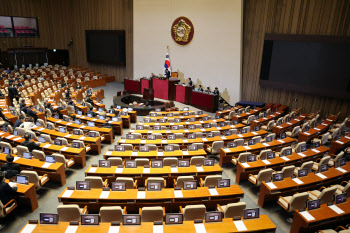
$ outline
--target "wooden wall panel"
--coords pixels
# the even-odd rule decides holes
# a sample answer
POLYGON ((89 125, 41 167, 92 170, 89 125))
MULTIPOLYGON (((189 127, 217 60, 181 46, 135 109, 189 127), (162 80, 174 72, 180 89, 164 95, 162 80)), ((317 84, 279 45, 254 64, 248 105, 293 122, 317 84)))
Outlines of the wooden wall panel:
POLYGON ((242 100, 259 101, 268 103, 271 102, 289 105, 292 109, 302 107, 304 112, 315 112, 320 109, 323 114, 342 112, 342 118, 350 114, 350 101, 326 97, 316 96, 286 90, 260 87, 259 82, 260 70, 264 39, 265 34, 271 33, 282 34, 323 35, 346 36, 350 36, 350 1, 346 0, 244 0, 243 55, 242 100), (298 99, 297 103, 292 99, 298 99))

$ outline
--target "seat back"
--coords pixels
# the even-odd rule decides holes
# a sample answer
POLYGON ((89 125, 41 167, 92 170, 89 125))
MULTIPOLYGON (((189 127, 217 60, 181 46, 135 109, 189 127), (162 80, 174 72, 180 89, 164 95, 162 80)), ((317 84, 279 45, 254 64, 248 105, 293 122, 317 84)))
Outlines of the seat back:
POLYGON ((205 205, 201 204, 197 205, 187 205, 183 210, 184 221, 192 221, 196 219, 203 219, 204 221, 206 209, 205 205))
POLYGON ((224 218, 231 218, 239 216, 243 216, 243 211, 246 207, 246 203, 244 202, 240 202, 236 203, 231 203, 227 204, 224 210, 224 218))
POLYGON ((123 146, 124 146, 125 151, 129 150, 133 150, 133 145, 131 144, 119 144, 123 146))
POLYGON ((328 131, 327 133, 323 134, 321 140, 321 145, 324 145, 328 143, 328 138, 330 134, 328 131))
POLYGON ((33 183, 35 187, 35 188, 39 188, 41 187, 39 181, 39 177, 36 171, 21 170, 20 175, 28 176, 29 180, 28 178, 29 183, 33 183))
POLYGON ((116 180, 116 182, 126 182, 126 189, 134 189, 134 182, 133 178, 129 177, 117 177, 116 180))
POLYGON ((101 188, 105 187, 103 185, 103 181, 101 177, 93 176, 87 176, 86 178, 85 176, 85 181, 90 181, 90 188, 101 188))
POLYGON ((39 150, 33 150, 32 153, 33 157, 40 160, 41 161, 45 161, 45 157, 46 157, 44 152, 39 150))
POLYGON ((114 166, 123 165, 123 161, 122 158, 118 157, 109 157, 107 160, 111 161, 111 166, 114 166))
POLYGON ((307 142, 299 142, 295 147, 295 149, 296 153, 300 153, 301 151, 302 146, 307 144, 305 143, 307 142))
POLYGON ((163 220, 163 208, 159 206, 155 206, 157 207, 143 207, 141 211, 141 221, 144 222, 153 222, 157 221, 162 222, 163 220))
POLYGON ((235 139, 234 142, 235 142, 237 146, 241 146, 244 145, 244 139, 235 139))
POLYGON ((262 136, 256 136, 251 139, 253 139, 255 143, 260 143, 262 138, 260 137, 262 136))
POLYGON ((257 176, 257 185, 261 184, 261 182, 266 181, 264 182, 269 181, 270 181, 272 176, 273 170, 271 168, 267 168, 269 169, 260 170, 257 176))
POLYGON ((271 131, 275 123, 275 120, 271 120, 271 122, 270 120, 267 126, 267 131, 271 131))
POLYGON ((136 158, 135 161, 136 161, 136 165, 139 166, 149 165, 150 163, 148 158, 136 158))
POLYGON ((23 128, 16 127, 15 129, 18 133, 19 136, 24 137, 25 133, 26 130, 23 128))
POLYGON ((338 153, 334 159, 334 166, 339 167, 340 165, 340 161, 343 157, 344 153, 344 151, 340 151, 342 152, 338 153))
POLYGON ((212 144, 212 149, 211 153, 213 154, 217 154, 220 153, 220 149, 224 147, 224 141, 214 141, 212 144))
POLYGON ((206 176, 206 177, 204 181, 204 187, 215 186, 217 186, 217 181, 218 179, 222 179, 222 175, 210 175, 206 176))
POLYGON ((322 190, 321 195, 320 193, 319 198, 321 202, 321 204, 324 204, 333 202, 334 195, 337 189, 334 185, 333 187, 326 188, 322 190))
POLYGON ((267 150, 262 150, 259 155, 259 158, 262 160, 266 160, 267 158, 267 154, 268 152, 272 152, 272 150, 270 149, 265 149, 267 150))
POLYGON ((79 206, 76 204, 70 204, 66 205, 59 205, 57 208, 57 212, 59 216, 59 220, 62 222, 65 222, 76 221, 80 222, 81 218, 81 212, 79 206))
POLYGON ((290 166, 283 167, 283 170, 282 168, 281 173, 283 173, 283 177, 285 178, 292 177, 294 173, 295 167, 294 165, 290 165, 290 166))
POLYGON ((191 156, 190 165, 196 165, 198 164, 203 165, 204 163, 204 161, 205 157, 203 156, 193 156, 192 158, 191 156))
POLYGON ((163 166, 167 166, 176 165, 177 167, 178 163, 178 159, 175 157, 166 157, 168 158, 164 158, 163 161, 163 166))
POLYGON ((297 137, 299 134, 300 130, 300 126, 297 126, 293 128, 291 135, 291 137, 297 137))
POLYGON ((161 183, 161 187, 164 188, 164 178, 162 177, 151 177, 147 178, 146 182, 150 182, 159 181, 161 183))
POLYGON ((291 198, 290 203, 288 211, 291 212, 292 212, 298 209, 304 209, 306 208, 306 204, 309 197, 309 194, 306 192, 301 192, 303 193, 298 193, 293 195, 292 200, 291 198))
POLYGON ((329 165, 328 164, 331 158, 330 156, 324 156, 320 161, 318 164, 318 166, 319 170, 321 166, 325 164, 329 165))
POLYGON ((46 134, 41 134, 40 136, 44 138, 46 142, 52 144, 53 143, 51 138, 50 135, 46 134))
POLYGON ((312 161, 307 161, 309 162, 304 162, 300 168, 301 169, 307 169, 309 174, 310 173, 312 172, 312 168, 314 164, 314 162, 312 161))
POLYGON ((51 155, 55 157, 55 161, 58 162, 63 163, 66 167, 66 160, 64 155, 58 153, 54 153, 51 155))
POLYGON ((179 176, 177 179, 176 183, 176 187, 184 188, 183 187, 183 182, 186 181, 193 181, 194 179, 194 177, 192 176, 179 176))
POLYGON ((100 209, 100 222, 112 222, 114 221, 119 222, 117 221, 121 222, 122 220, 123 211, 121 207, 119 206, 102 206, 100 209))
POLYGON ((23 152, 29 152, 28 148, 25 146, 17 145, 19 146, 16 146, 17 151, 17 155, 21 157, 23 156, 23 152))
POLYGON ((289 146, 287 147, 282 148, 282 150, 280 152, 281 155, 286 156, 286 151, 292 148, 289 146))
POLYGON ((192 145, 197 145, 197 148, 200 149, 204 149, 204 143, 192 143, 192 145))
POLYGON ((247 156, 251 155, 251 153, 249 152, 243 152, 245 153, 240 153, 237 159, 239 163, 240 162, 246 162, 247 160, 247 156))

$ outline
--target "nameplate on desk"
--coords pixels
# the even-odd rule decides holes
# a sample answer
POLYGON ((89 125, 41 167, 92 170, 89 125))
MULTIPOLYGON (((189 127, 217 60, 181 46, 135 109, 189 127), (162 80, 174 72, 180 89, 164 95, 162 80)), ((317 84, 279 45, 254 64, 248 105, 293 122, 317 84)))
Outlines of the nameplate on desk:
POLYGON ((270 182, 265 184, 271 189, 276 189, 277 187, 274 183, 270 182))
POLYGON ((344 142, 337 140, 338 141, 334 141, 337 143, 344 144, 344 142))
POLYGON ((14 135, 9 135, 11 136, 7 136, 6 139, 10 139, 14 137, 14 135))
POLYGON ((123 168, 121 168, 117 167, 115 173, 123 173, 123 168))
POLYGON ((72 194, 74 191, 75 190, 67 190, 63 193, 62 197, 64 197, 69 198, 72 194))
POLYGON ((148 131, 149 134, 152 134, 154 132, 152 131, 148 131))
POLYGON ((16 161, 22 157, 14 157, 14 161, 16 161))
POLYGON ((216 189, 217 188, 211 188, 213 189, 208 189, 211 196, 214 196, 219 195, 216 189))
POLYGON ((167 142, 167 140, 162 140, 162 143, 166 144, 167 142))
POLYGON ((63 151, 65 151, 70 148, 68 147, 64 147, 60 150, 63 151))
POLYGON ((97 167, 92 167, 89 169, 89 173, 95 173, 97 169, 97 167))
POLYGON ((183 198, 183 195, 182 190, 174 190, 174 194, 175 198, 183 198))
POLYGON ((242 166, 246 168, 251 166, 247 163, 241 163, 242 166))
POLYGON ((1 132, 0 135, 1 135, 5 134, 1 132))
POLYGON ((78 227, 79 226, 68 226, 65 232, 66 233, 75 233, 77 231, 78 227))
POLYGON ((138 154, 138 152, 137 151, 133 151, 132 154, 132 156, 137 156, 138 154))
POLYGON ((73 135, 70 134, 68 134, 63 137, 68 138, 73 135))
POLYGON ((224 152, 231 152, 229 148, 227 148, 222 150, 226 151, 224 152))
POLYGON ((125 139, 119 139, 121 140, 118 142, 123 143, 125 142, 125 139))
POLYGON ((108 198, 108 197, 110 193, 110 191, 102 191, 99 198, 108 198))
POLYGON ((199 130, 203 131, 207 131, 205 129, 202 128, 199 130))
POLYGON ((108 233, 119 233, 120 227, 121 226, 110 226, 109 229, 108 233))
POLYGON ((338 167, 336 169, 341 172, 344 173, 346 173, 348 171, 342 168, 338 167))
POLYGON ((162 117, 165 119, 167 119, 167 117, 162 117))
POLYGON ((313 152, 320 153, 320 151, 316 149, 311 149, 313 152))
POLYGON ((21 232, 22 233, 29 233, 34 232, 32 231, 36 228, 37 224, 27 224, 23 229, 21 232))
POLYGON ((18 137, 14 139, 13 140, 13 141, 17 141, 21 139, 22 139, 22 137, 18 137))
POLYGON ((50 144, 46 144, 42 147, 44 148, 48 148, 52 145, 50 144))
POLYGON ((249 146, 243 146, 244 148, 248 150, 251 149, 249 146))
POLYGON ((42 166, 42 168, 46 168, 51 167, 49 166, 53 163, 49 163, 45 162, 42 166))
POLYGON ((256 132, 252 132, 252 134, 257 135, 259 134, 256 132))
POLYGON ((204 172, 204 170, 202 166, 196 166, 197 173, 198 172, 204 172))
POLYGON ((293 178, 292 180, 298 184, 303 184, 303 180, 302 182, 299 178, 293 178))
POLYGON ((157 152, 157 156, 163 156, 165 154, 162 152, 157 152))
POLYGON ((150 173, 150 168, 143 168, 143 173, 150 173))
POLYGON ((320 131, 322 129, 316 128, 314 128, 315 130, 320 131))
POLYGON ((291 160, 287 157, 285 156, 284 156, 280 157, 280 158, 286 161, 287 161, 291 160))
POLYGON ((242 220, 238 220, 240 221, 233 221, 233 222, 235 225, 238 231, 247 231, 247 228, 242 220))
POLYGON ((302 153, 297 153, 298 155, 302 157, 306 157, 306 155, 302 153))
POLYGON ((243 135, 241 134, 237 134, 238 137, 243 137, 243 135))
POLYGON ((178 173, 178 171, 177 167, 171 167, 171 172, 174 173, 178 173))
POLYGON ((311 221, 316 219, 307 211, 304 211, 303 212, 299 212, 307 221, 311 221))
POLYGON ((137 199, 145 199, 146 195, 146 192, 144 191, 138 191, 137 194, 137 199))
POLYGON ((334 212, 338 214, 341 214, 346 213, 344 211, 335 205, 330 205, 332 206, 327 206, 334 211, 334 212))
POLYGON ((163 225, 153 225, 153 233, 163 233, 163 225))
POLYGON ((276 140, 281 143, 286 143, 282 140, 276 140))
POLYGON ((112 155, 112 151, 107 151, 105 155, 112 155))
POLYGON ((206 233, 206 231, 204 223, 196 223, 198 224, 194 224, 196 232, 197 233, 206 233))
POLYGON ((315 174, 322 179, 326 179, 327 177, 324 175, 320 173, 315 174))
POLYGON ((140 122, 137 124, 142 125, 143 125, 143 122, 140 122))
POLYGON ((266 147, 270 146, 270 145, 266 143, 261 143, 266 147))

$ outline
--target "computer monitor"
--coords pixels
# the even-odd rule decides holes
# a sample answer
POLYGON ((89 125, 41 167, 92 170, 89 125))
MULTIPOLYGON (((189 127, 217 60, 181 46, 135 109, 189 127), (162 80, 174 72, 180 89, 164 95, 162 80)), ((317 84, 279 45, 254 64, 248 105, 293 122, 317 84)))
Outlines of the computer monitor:
POLYGON ((258 125, 254 127, 254 131, 260 131, 261 126, 259 125, 258 125))
POLYGON ((302 169, 298 170, 298 177, 303 177, 308 175, 308 169, 306 168, 304 169, 302 169))
POLYGON ((28 185, 29 181, 29 177, 28 176, 18 175, 16 177, 16 183, 28 185))
POLYGON ((133 108, 130 108, 129 106, 128 110, 129 112, 133 111, 133 108))
POLYGON ((18 131, 16 130, 14 130, 13 133, 14 136, 18 136, 18 131))
POLYGON ((167 117, 173 117, 175 115, 172 113, 167 113, 167 117))
MULTIPOLYGON (((166 123, 166 119, 159 119, 159 123, 166 123)), ((151 123, 149 122, 151 121, 147 122, 147 123, 151 123)), ((145 120, 144 122, 146 122, 145 120)), ((149 118, 149 120, 150 120, 150 119, 149 118)))
POLYGON ((135 140, 135 135, 131 134, 127 134, 126 137, 126 139, 131 140, 135 140))
POLYGON ((102 108, 98 108, 98 111, 101 112, 104 110, 102 108))
POLYGON ((198 145, 194 144, 188 146, 188 151, 197 151, 198 149, 198 145))
POLYGON ((233 141, 229 142, 228 141, 227 147, 229 148, 233 148, 237 147, 237 143, 233 141))
POLYGON ((36 126, 41 127, 41 124, 38 120, 36 123, 36 126))
POLYGON ((307 145, 306 144, 302 144, 300 147, 300 152, 303 152, 307 151, 307 145))
POLYGON ((46 127, 47 129, 52 130, 53 130, 53 126, 51 124, 47 124, 46 127))
POLYGON ((292 154, 292 148, 287 148, 284 153, 285 153, 285 156, 288 156, 292 154))
POLYGON ((84 113, 80 110, 78 110, 77 113, 77 115, 82 115, 84 113))
POLYGON ((126 182, 112 182, 111 185, 112 183, 111 190, 114 191, 126 191, 126 182))
POLYGON ((61 126, 59 126, 59 132, 64 133, 66 133, 66 128, 61 126))
POLYGON ((95 123, 90 121, 87 122, 89 127, 95 127, 95 123))
POLYGON ((275 152, 267 152, 266 157, 267 155, 267 159, 274 159, 275 157, 275 152))
POLYGON ((109 114, 115 114, 115 111, 112 109, 110 109, 108 110, 109 114))
POLYGON ((179 213, 173 213, 175 214, 169 213, 167 213, 169 214, 165 214, 165 223, 166 225, 175 224, 183 224, 183 214, 179 213))
POLYGON ((99 160, 99 167, 109 167, 107 168, 111 167, 111 161, 109 160, 99 160))
POLYGON ((147 191, 161 191, 162 187, 161 181, 148 181, 147 184, 147 191))
POLYGON ((76 189, 79 190, 90 190, 90 181, 76 181, 76 189))
POLYGON ((225 136, 231 136, 232 134, 233 133, 229 130, 226 130, 224 133, 225 136))
POLYGON ((147 135, 147 140, 156 140, 156 135, 147 135))
POLYGON ((87 117, 92 118, 93 117, 91 113, 87 113, 87 117))
POLYGON ((346 158, 342 158, 341 160, 340 158, 340 166, 345 166, 346 164, 346 158))
POLYGON ((150 113, 150 116, 153 117, 157 117, 157 113, 150 113))
POLYGON ((167 140, 176 140, 176 138, 175 134, 168 134, 167 136, 167 140))
POLYGON ((164 147, 164 151, 168 152, 169 151, 174 151, 174 145, 167 145, 165 146, 164 147))
POLYGON ((155 111, 156 112, 161 112, 161 109, 160 108, 156 108, 155 111))
POLYGON ((189 125, 188 128, 189 129, 191 130, 196 129, 196 126, 194 125, 189 125))
POLYGON ((86 105, 84 101, 82 104, 82 106, 85 106, 86 105))
POLYGON ((196 134, 194 133, 189 133, 191 134, 187 134, 187 138, 190 139, 196 139, 196 134))
POLYGON ((328 171, 329 167, 328 164, 322 164, 320 167, 320 172, 323 172, 328 171))
POLYGON ((136 161, 134 160, 125 160, 125 168, 137 168, 136 161))
POLYGON ((99 120, 105 120, 105 116, 101 115, 99 115, 99 120))
POLYGON ((223 212, 218 211, 215 211, 211 212, 206 212, 205 215, 205 221, 206 223, 215 222, 222 222, 222 220, 223 212))
POLYGON ((73 135, 80 135, 81 133, 80 129, 73 129, 73 135))
POLYGON ((6 154, 10 154, 10 148, 6 147, 3 148, 3 153, 6 154))
POLYGON ((248 155, 247 158, 247 162, 253 162, 257 160, 257 157, 254 155, 248 155))
POLYGON ((208 159, 210 158, 208 158, 204 159, 203 167, 204 166, 214 166, 215 162, 216 161, 212 158, 208 159))
POLYGON ((183 111, 189 111, 189 107, 185 107, 184 106, 183 111))
POLYGON ((204 126, 204 128, 211 128, 211 124, 209 123, 205 123, 204 126))
POLYGON ((81 124, 81 121, 79 119, 75 119, 74 123, 77 124, 81 124))
POLYGON ((250 219, 259 218, 259 208, 255 208, 253 209, 244 209, 243 214, 243 219, 250 219))
POLYGON ((320 199, 315 199, 317 200, 309 200, 307 203, 307 207, 308 211, 316 209, 319 209, 321 204, 321 203, 320 199))
POLYGON ((144 126, 142 125, 136 125, 136 130, 144 130, 144 126))
POLYGON ((338 204, 343 203, 347 201, 347 193, 343 193, 341 194, 335 195, 335 204, 338 204))
POLYGON ((89 131, 88 134, 88 136, 93 138, 97 137, 97 133, 92 131, 89 131))
POLYGON ((45 162, 50 163, 55 163, 55 156, 46 155, 45 158, 45 162))
POLYGON ((189 167, 190 165, 190 160, 188 159, 179 159, 178 162, 178 167, 189 167))
POLYGON ((219 115, 215 115, 215 119, 220 119, 222 117, 219 115))
POLYGON ((204 121, 208 121, 209 120, 209 116, 205 116, 201 119, 204 121))
POLYGON ((82 214, 81 217, 81 225, 99 225, 99 215, 97 214, 82 214))
POLYGON ((151 167, 154 168, 162 168, 163 166, 163 160, 151 160, 151 167))
POLYGON ((115 151, 125 151, 125 147, 122 145, 115 145, 115 151))
POLYGON ((38 140, 39 142, 44 143, 46 142, 44 138, 40 136, 39 135, 38 140))
POLYGON ((40 214, 40 224, 57 224, 58 222, 58 214, 41 213, 40 214))
POLYGON ((282 181, 284 177, 283 174, 284 173, 276 173, 272 175, 272 178, 273 182, 282 181))
POLYGON ((249 139, 248 141, 248 145, 255 145, 255 140, 253 139, 249 139))
POLYGON ((320 141, 315 141, 317 142, 313 143, 313 148, 317 148, 320 147, 321 143, 320 145, 320 141))
POLYGON ((62 146, 63 143, 61 139, 55 139, 54 141, 54 145, 62 146))
POLYGON ((139 149, 140 152, 149 152, 149 147, 144 145, 145 146, 140 146, 139 149))
POLYGON ((160 130, 161 130, 161 126, 159 125, 155 125, 154 127, 153 125, 153 130, 157 130, 155 131, 160 130))
POLYGON ((112 117, 112 121, 114 122, 118 122, 118 117, 112 117))
POLYGON ((69 122, 70 120, 71 119, 67 116, 63 116, 63 120, 69 122))
POLYGON ((217 188, 223 188, 230 187, 230 179, 218 179, 217 182, 217 188))
POLYGON ((226 126, 226 122, 220 122, 219 125, 221 127, 225 127, 226 126))
POLYGON ((181 123, 181 119, 179 118, 175 118, 174 121, 176 123, 181 123))
POLYGON ((32 154, 29 152, 23 152, 23 153, 22 157, 26 159, 32 159, 32 154))
POLYGON ((267 137, 266 135, 265 141, 268 142, 272 142, 273 138, 273 136, 272 135, 268 135, 267 137))
POLYGON ((179 126, 177 125, 173 125, 172 127, 171 125, 171 130, 179 130, 179 126))
POLYGON ((285 139, 286 137, 286 133, 284 132, 280 134, 280 139, 285 139))
POLYGON ((197 111, 197 115, 203 115, 203 111, 197 111))
POLYGON ((141 225, 141 215, 137 214, 126 214, 128 215, 123 215, 122 218, 123 225, 141 225))
POLYGON ((127 116, 129 114, 125 111, 121 111, 120 114, 122 116, 127 116))
POLYGON ((247 133, 247 129, 246 128, 242 128, 240 132, 242 134, 243 134, 247 133))
POLYGON ((59 119, 59 115, 57 114, 55 114, 54 117, 55 119, 59 119))
POLYGON ((190 190, 197 189, 197 181, 195 180, 191 180, 193 181, 183 181, 183 190, 190 190))
POLYGON ((189 116, 189 112, 185 112, 184 111, 183 116, 189 116))
POLYGON ((213 138, 214 137, 214 133, 212 132, 208 132, 206 135, 207 138, 213 138))
POLYGON ((121 106, 117 105, 116 109, 117 107, 117 109, 121 109, 121 106))

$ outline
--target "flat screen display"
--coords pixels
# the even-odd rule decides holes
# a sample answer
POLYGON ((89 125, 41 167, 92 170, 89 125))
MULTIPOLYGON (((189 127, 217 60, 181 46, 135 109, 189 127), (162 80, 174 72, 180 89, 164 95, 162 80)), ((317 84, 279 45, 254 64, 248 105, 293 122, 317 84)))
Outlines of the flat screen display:
POLYGON ((40 224, 57 224, 58 222, 58 214, 52 214, 44 213, 40 213, 40 224))
POLYGON ((122 218, 123 225, 140 225, 141 223, 141 215, 135 214, 130 214, 126 215, 123 215, 122 218))
POLYGON ((165 224, 183 224, 183 214, 177 213, 175 214, 165 214, 165 224))
POLYGON ((99 215, 97 214, 85 214, 81 215, 81 225, 99 225, 99 215))
POLYGON ((215 222, 222 222, 222 217, 223 213, 219 211, 215 211, 217 212, 206 212, 205 215, 205 221, 206 223, 215 222))

